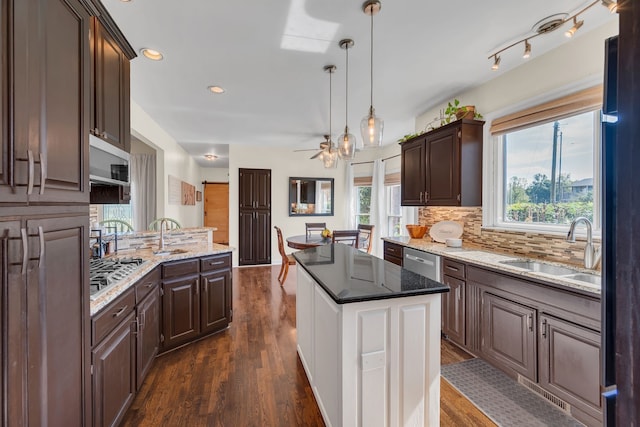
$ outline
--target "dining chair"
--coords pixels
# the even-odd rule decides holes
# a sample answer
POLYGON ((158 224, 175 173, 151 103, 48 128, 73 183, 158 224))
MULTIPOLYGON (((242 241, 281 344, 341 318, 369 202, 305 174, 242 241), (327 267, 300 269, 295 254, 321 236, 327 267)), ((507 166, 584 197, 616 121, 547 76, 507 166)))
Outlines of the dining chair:
POLYGON ((127 222, 123 220, 117 219, 108 219, 106 220, 100 221, 100 225, 104 226, 108 229, 115 229, 116 232, 120 233, 133 231, 133 226, 127 222))
POLYGON ((307 237, 311 237, 312 232, 319 232, 321 233, 325 228, 326 230, 326 223, 305 223, 307 237))
POLYGON ((291 255, 286 253, 284 247, 282 232, 280 228, 276 226, 273 227, 276 229, 278 241, 278 249, 281 256, 282 260, 281 268, 279 273, 278 280, 282 287, 284 283, 288 274, 289 265, 295 265, 296 263, 295 258, 291 255))
POLYGON ((175 220, 171 218, 157 218, 150 223, 148 227, 149 232, 150 231, 159 231, 161 222, 164 220, 166 221, 166 226, 168 230, 179 229, 181 228, 181 225, 175 220))
POLYGON ((360 232, 357 230, 334 230, 332 236, 332 243, 340 243, 349 245, 358 248, 359 236, 360 232))
POLYGON ((367 252, 367 253, 371 253, 372 247, 372 243, 373 231, 375 227, 374 225, 362 224, 358 224, 357 228, 359 232, 359 241, 358 248, 367 252))

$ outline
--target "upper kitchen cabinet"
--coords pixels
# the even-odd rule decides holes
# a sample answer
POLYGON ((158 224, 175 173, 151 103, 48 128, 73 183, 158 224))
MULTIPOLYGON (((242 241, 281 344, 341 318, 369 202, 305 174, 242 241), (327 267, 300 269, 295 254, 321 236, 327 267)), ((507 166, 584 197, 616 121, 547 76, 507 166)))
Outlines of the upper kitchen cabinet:
POLYGON ((480 206, 482 202, 482 133, 483 121, 462 119, 416 137, 401 144, 401 205, 406 206, 480 206))
POLYGON ((117 27, 110 26, 108 21, 104 21, 99 18, 92 18, 92 79, 92 95, 91 134, 127 152, 130 152, 130 65, 129 61, 135 57, 135 53, 120 33, 117 27))
POLYGON ((2 104, 0 108, 2 115, 2 161, 0 167, 0 197, 6 204, 47 203, 89 203, 88 166, 89 94, 90 83, 89 13, 79 0, 26 0, 4 2, 1 10, 2 18, 0 22, 2 66, 0 71, 2 86, 2 104))

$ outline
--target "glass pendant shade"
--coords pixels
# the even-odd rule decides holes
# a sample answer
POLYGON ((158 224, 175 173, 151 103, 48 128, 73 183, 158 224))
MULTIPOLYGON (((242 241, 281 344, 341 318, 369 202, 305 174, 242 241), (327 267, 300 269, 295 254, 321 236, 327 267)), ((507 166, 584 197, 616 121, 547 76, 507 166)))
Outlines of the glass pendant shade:
POLYGON ((330 146, 323 152, 321 158, 326 169, 336 169, 338 164, 338 150, 330 146))
POLYGON ((381 118, 376 116, 373 107, 370 107, 369 114, 363 118, 360 124, 360 128, 363 142, 363 148, 373 148, 381 146, 383 133, 384 122, 381 118))
POLYGON ((338 141, 337 145, 339 158, 346 161, 352 160, 355 158, 356 140, 355 136, 349 133, 348 127, 345 127, 345 132, 338 137, 338 141))

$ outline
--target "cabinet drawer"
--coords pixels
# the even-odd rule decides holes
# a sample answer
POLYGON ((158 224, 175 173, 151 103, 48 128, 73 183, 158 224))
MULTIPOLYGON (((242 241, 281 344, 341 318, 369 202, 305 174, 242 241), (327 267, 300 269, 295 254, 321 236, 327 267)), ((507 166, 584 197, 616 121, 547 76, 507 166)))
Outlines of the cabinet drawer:
POLYGON ((162 279, 184 276, 196 273, 199 271, 199 259, 189 259, 187 260, 170 262, 162 265, 162 279))
POLYGON ((206 257, 200 259, 200 268, 202 272, 217 270, 226 269, 231 267, 231 258, 230 254, 220 254, 222 255, 217 255, 206 257))
POLYGON ((91 342, 92 346, 98 343, 116 327, 119 322, 135 309, 135 294, 133 286, 98 313, 92 317, 91 324, 92 333, 91 342))
POLYGON ((443 261, 443 274, 465 280, 466 276, 466 268, 465 264, 448 259, 444 258, 443 261))
POLYGON ((153 290, 154 286, 159 284, 161 279, 160 269, 156 267, 156 268, 146 275, 135 284, 135 289, 136 303, 140 303, 145 297, 147 295, 153 290))
POLYGON ((400 245, 395 244, 387 242, 385 242, 384 247, 384 255, 387 256, 387 255, 395 257, 402 259, 403 255, 403 247, 400 245))
POLYGON ((385 254, 384 258, 385 260, 395 264, 402 267, 403 263, 403 259, 402 258, 391 255, 389 255, 385 254))

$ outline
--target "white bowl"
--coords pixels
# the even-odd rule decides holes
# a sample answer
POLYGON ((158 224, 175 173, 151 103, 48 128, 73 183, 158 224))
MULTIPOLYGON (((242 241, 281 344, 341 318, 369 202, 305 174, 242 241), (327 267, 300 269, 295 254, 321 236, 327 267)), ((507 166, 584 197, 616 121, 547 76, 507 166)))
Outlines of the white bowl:
POLYGON ((462 246, 462 239, 456 238, 447 238, 445 241, 445 243, 447 247, 451 247, 458 248, 462 246))

